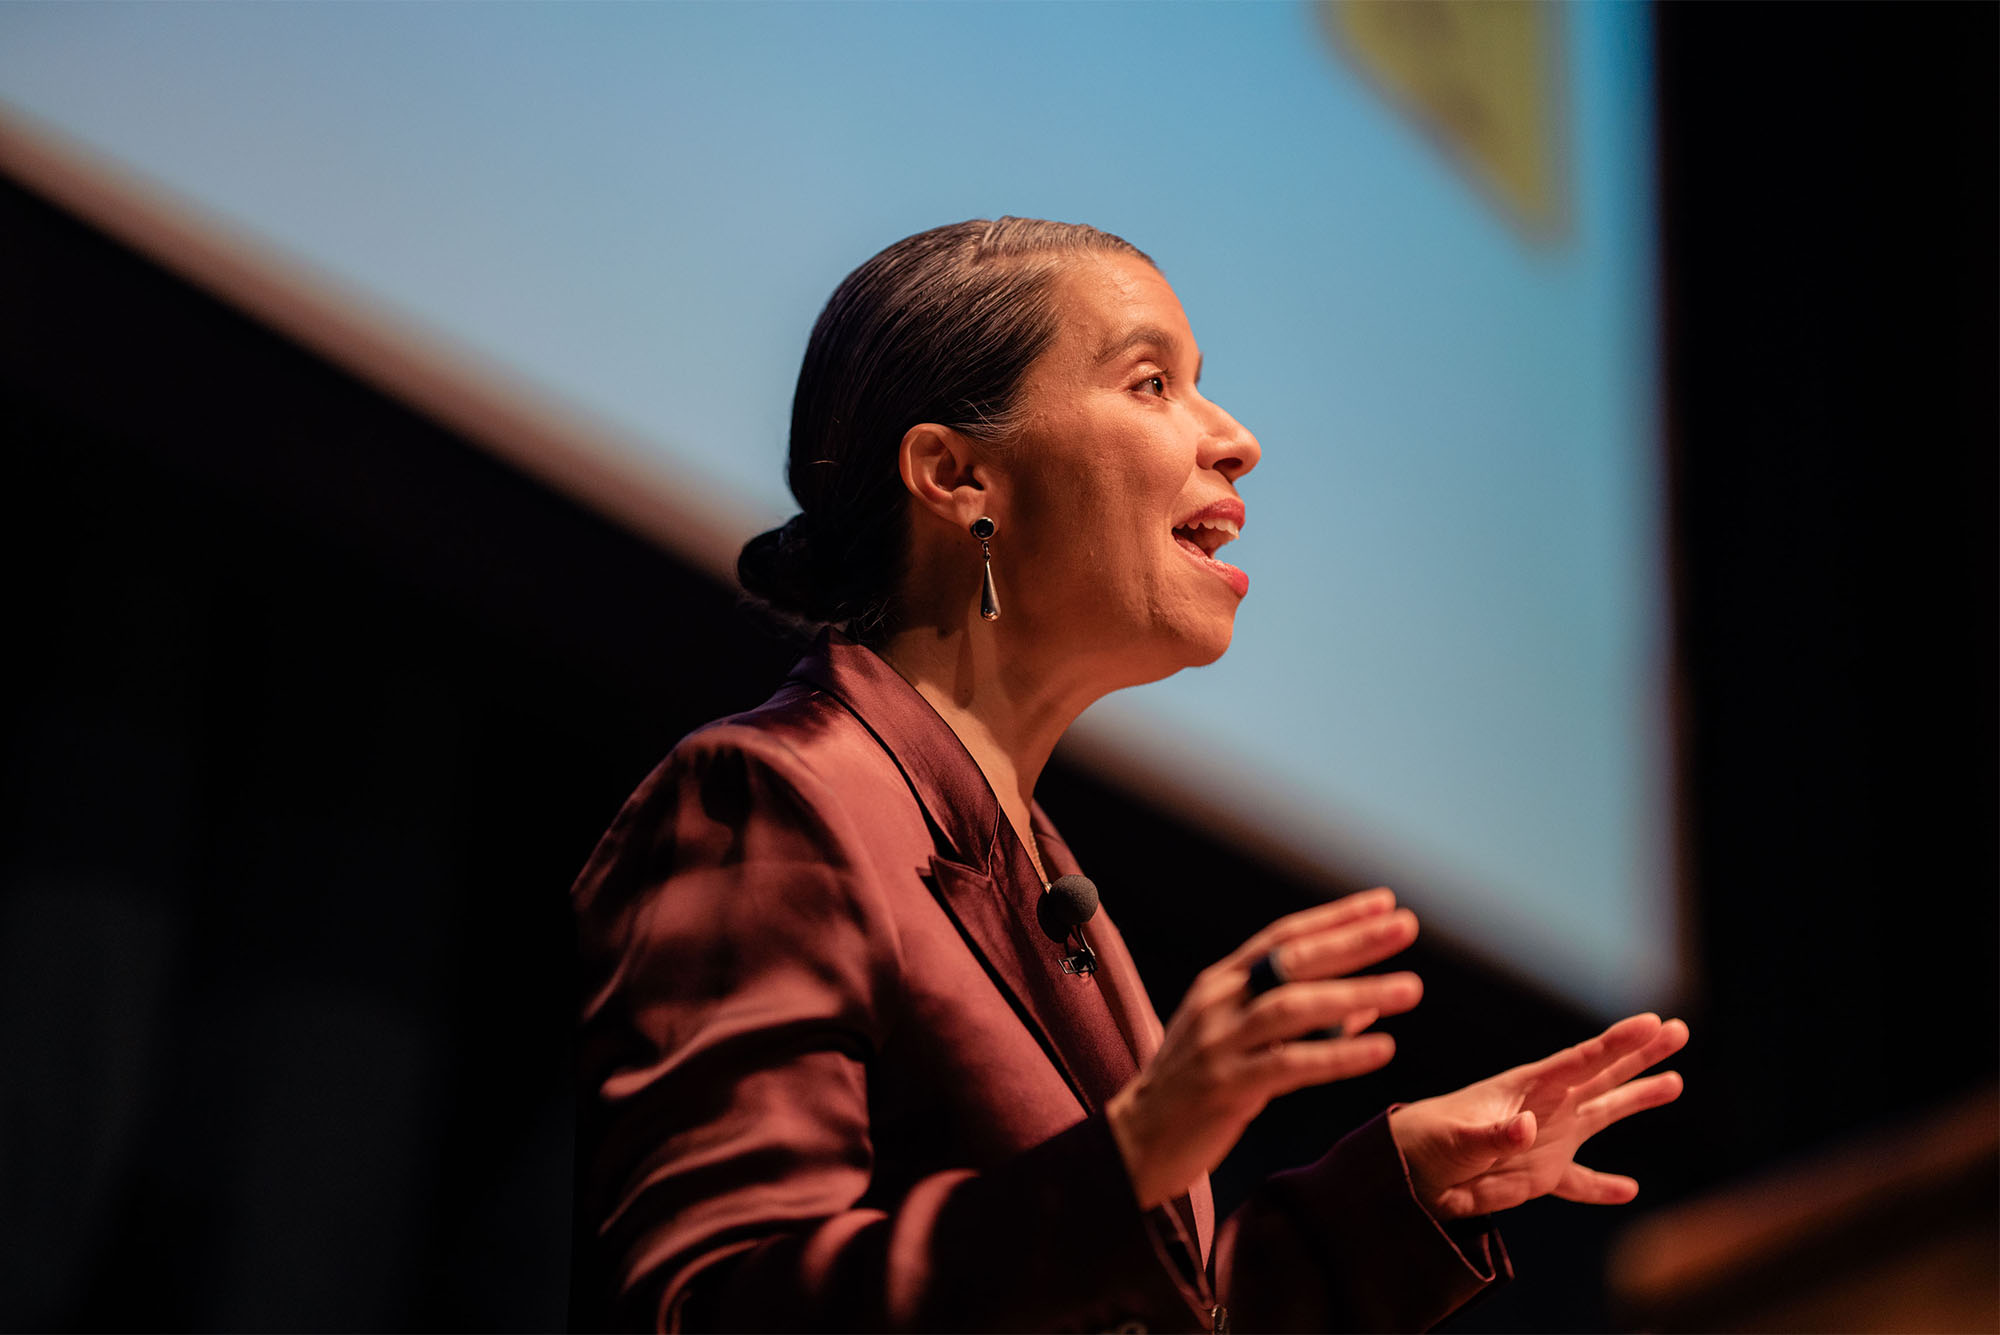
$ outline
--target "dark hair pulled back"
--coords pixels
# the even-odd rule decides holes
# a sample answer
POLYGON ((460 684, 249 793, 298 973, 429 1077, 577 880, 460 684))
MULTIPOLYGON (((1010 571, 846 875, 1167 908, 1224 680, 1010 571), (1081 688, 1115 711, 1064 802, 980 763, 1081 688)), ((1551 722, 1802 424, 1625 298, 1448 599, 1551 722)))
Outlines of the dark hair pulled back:
POLYGON ((835 290, 812 330, 794 397, 786 478, 801 513, 746 543, 738 560, 738 577, 748 594, 782 619, 801 627, 835 624, 864 643, 878 639, 893 622, 893 597, 902 577, 908 528, 907 494, 898 469, 899 444, 910 427, 931 421, 984 441, 1001 441, 1018 431, 1017 393, 1027 369, 1053 342, 1059 325, 1054 285, 1064 259, 1088 251, 1108 251, 1151 260, 1120 237, 1079 224, 1007 217, 937 227, 892 244, 852 272, 835 290))

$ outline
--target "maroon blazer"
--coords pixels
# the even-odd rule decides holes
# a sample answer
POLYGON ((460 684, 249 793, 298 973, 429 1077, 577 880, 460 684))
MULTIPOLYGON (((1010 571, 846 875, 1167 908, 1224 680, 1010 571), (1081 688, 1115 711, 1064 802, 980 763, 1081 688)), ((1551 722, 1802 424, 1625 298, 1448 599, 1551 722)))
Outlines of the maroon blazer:
MULTIPOLYGON (((1042 881, 975 762, 923 697, 871 650, 828 636, 764 707, 699 729, 680 743, 628 801, 574 887, 584 975, 580 1208, 608 1270, 614 1319, 626 1327, 735 1330, 1208 1329, 1220 1303, 1236 1329, 1423 1329, 1508 1271, 1503 1248, 1487 1229, 1443 1231, 1417 1203, 1383 1116, 1347 1137, 1316 1165, 1272 1179, 1213 1235, 1207 1181, 1168 1208, 1140 1211, 1103 1107, 1160 1043, 1160 1025, 1108 911, 1089 924, 1098 972, 1066 975, 1035 917, 1042 881)), ((1079 870, 1039 806, 1032 817, 1052 875, 1079 870)))

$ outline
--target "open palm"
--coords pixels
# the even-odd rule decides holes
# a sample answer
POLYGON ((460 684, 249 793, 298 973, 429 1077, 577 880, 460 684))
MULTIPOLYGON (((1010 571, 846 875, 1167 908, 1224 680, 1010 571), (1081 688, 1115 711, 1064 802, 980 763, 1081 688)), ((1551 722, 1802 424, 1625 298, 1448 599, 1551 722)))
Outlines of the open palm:
POLYGON ((1683 1083, 1674 1071, 1633 1078, 1681 1048, 1689 1038, 1686 1024, 1645 1013, 1622 1020, 1593 1039, 1445 1095, 1400 1107, 1391 1112, 1391 1130, 1405 1157, 1418 1198, 1440 1220, 1497 1212, 1547 1194, 1585 1203, 1614 1204, 1630 1201, 1639 1191, 1635 1179, 1588 1169, 1574 1160, 1580 1146, 1601 1129, 1633 1114, 1677 1099, 1683 1083))

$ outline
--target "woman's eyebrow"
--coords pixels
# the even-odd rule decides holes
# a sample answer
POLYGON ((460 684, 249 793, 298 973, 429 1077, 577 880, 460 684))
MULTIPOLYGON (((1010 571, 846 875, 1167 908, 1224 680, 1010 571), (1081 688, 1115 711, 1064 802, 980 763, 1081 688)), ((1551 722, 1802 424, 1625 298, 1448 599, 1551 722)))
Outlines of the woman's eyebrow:
MULTIPOLYGON (((1180 352, 1179 340, 1166 330, 1152 326, 1141 326, 1120 335, 1114 335, 1099 351, 1096 358, 1097 364, 1103 364, 1138 346, 1150 344, 1158 346, 1171 355, 1180 352)), ((1198 359, 1194 379, 1198 384, 1201 377, 1201 363, 1198 359)))
POLYGON ((1176 351, 1178 347, 1177 341, 1170 333, 1156 327, 1146 326, 1133 329, 1122 335, 1114 335, 1097 354, 1098 363, 1106 362, 1135 347, 1146 344, 1157 345, 1170 352, 1176 351))

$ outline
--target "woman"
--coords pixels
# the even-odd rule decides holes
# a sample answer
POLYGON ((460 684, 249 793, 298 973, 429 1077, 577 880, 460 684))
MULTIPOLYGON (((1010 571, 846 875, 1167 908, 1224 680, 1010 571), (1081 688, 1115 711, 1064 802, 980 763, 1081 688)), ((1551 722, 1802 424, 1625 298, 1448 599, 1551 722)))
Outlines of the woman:
POLYGON ((939 228, 896 243, 842 282, 813 331, 795 398, 788 477, 802 513, 744 548, 744 587, 796 621, 831 628, 770 703, 691 734, 628 802, 576 885, 585 964, 585 1207, 612 1273, 618 1321, 674 1329, 1001 1329, 1420 1328, 1508 1273, 1486 1214, 1544 1193, 1603 1203, 1631 1198, 1637 1184, 1575 1165, 1576 1145, 1606 1123, 1679 1094, 1677 1075, 1633 1078, 1685 1042, 1684 1026, 1633 1016, 1591 1042, 1444 1097, 1395 1108, 1341 1141, 1316 1165, 1273 1179, 1228 1221, 1213 1221, 1206 1177, 1271 1097, 1382 1067, 1394 1045, 1367 1025, 1417 1004, 1421 984, 1408 972, 1349 977, 1409 945, 1417 922, 1380 889, 1285 917, 1201 974, 1163 1032, 1107 913, 1057 942, 1036 926, 1047 883, 1079 869, 1032 794, 1057 739, 1094 699, 1221 655, 1248 577, 1214 556, 1245 521, 1237 485, 1260 459, 1256 438, 1199 392, 1200 352, 1173 292, 1146 256, 1116 237, 1075 225, 1006 218, 939 228))

